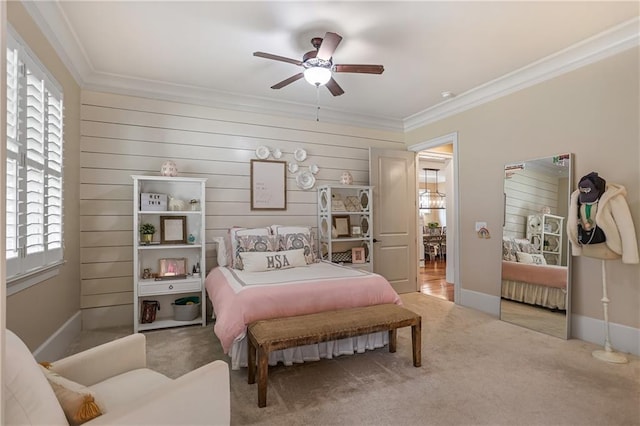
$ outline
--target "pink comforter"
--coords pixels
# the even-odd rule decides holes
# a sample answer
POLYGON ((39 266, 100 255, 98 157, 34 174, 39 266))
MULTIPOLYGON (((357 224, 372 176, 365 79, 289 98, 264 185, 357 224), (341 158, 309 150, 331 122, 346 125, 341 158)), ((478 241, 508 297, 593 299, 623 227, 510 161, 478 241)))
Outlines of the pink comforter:
MULTIPOLYGON (((245 273, 224 267, 217 267, 208 274, 205 285, 213 305, 216 316, 214 331, 221 341, 224 352, 228 353, 235 339, 240 339, 244 337, 247 325, 256 320, 307 314, 330 310, 389 303, 402 304, 400 298, 386 279, 377 274, 359 273, 354 276, 352 269, 336 266, 350 276, 346 278, 336 278, 334 269, 331 278, 314 278, 310 270, 304 270, 305 276, 299 281, 295 278, 282 280, 282 282, 267 282, 251 283, 252 274, 281 274, 288 271, 295 277, 297 268, 275 272, 245 273)), ((305 268, 314 268, 317 264, 324 268, 334 265, 323 263, 310 265, 305 268)), ((281 275, 272 275, 268 277, 284 277, 281 275)))

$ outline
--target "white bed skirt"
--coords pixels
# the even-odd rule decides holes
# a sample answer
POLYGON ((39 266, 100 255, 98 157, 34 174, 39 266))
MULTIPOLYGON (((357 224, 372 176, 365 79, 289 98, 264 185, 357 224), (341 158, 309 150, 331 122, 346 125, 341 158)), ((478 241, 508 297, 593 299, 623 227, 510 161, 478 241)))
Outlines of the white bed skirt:
POLYGON ((549 287, 533 284, 516 281, 506 280, 502 280, 502 297, 507 299, 545 307, 553 309, 557 309, 566 310, 566 290, 561 288, 549 287))
MULTIPOLYGON (((269 354, 269 365, 273 366, 281 361, 285 366, 289 366, 295 363, 302 363, 306 361, 316 361, 322 359, 331 359, 334 357, 342 355, 352 355, 355 353, 362 353, 366 350, 372 350, 383 347, 388 344, 388 332, 379 332, 360 336, 333 341, 324 342, 319 344, 306 345, 288 349, 274 351, 269 354)), ((231 348, 229 352, 232 370, 238 370, 242 367, 247 367, 247 339, 246 335, 240 340, 236 340, 231 348)))

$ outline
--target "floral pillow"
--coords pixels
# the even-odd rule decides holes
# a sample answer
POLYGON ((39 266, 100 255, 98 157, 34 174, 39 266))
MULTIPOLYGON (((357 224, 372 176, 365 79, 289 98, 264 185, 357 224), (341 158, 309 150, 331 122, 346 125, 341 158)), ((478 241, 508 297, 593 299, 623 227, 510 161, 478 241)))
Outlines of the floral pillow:
POLYGON ((517 245, 518 245, 519 249, 518 251, 525 253, 536 253, 536 251, 530 241, 526 239, 516 239, 514 240, 517 245))
POLYGON ((517 253, 520 249, 518 244, 514 240, 513 238, 508 238, 506 236, 503 240, 503 260, 508 261, 512 261, 517 262, 517 253))
MULTIPOLYGON (((267 237, 271 236, 271 232, 269 228, 266 227, 262 228, 250 228, 234 227, 229 229, 228 236, 224 243, 229 243, 225 250, 230 250, 230 258, 227 266, 237 269, 243 269, 235 264, 239 261, 241 266, 241 261, 238 255, 239 250, 243 248, 243 251, 249 251, 250 247, 240 247, 239 243, 241 241, 238 237, 254 236, 258 237, 267 237)), ((275 251, 278 247, 274 247, 271 251, 275 251)), ((273 242, 271 242, 269 246, 273 247, 273 242)), ((262 251, 268 251, 267 249, 262 251)))
POLYGON ((311 233, 294 233, 290 234, 278 235, 278 250, 282 251, 299 249, 303 249, 304 256, 307 264, 315 263, 315 254, 313 249, 314 243, 311 233))
POLYGON ((277 239, 278 250, 304 249, 304 254, 307 264, 315 263, 319 260, 317 258, 315 236, 310 227, 272 225, 271 228, 277 239))
POLYGON ((250 252, 273 252, 277 251, 277 246, 274 241, 274 238, 270 235, 236 235, 235 239, 236 243, 236 248, 233 267, 236 269, 244 269, 241 253, 250 252))

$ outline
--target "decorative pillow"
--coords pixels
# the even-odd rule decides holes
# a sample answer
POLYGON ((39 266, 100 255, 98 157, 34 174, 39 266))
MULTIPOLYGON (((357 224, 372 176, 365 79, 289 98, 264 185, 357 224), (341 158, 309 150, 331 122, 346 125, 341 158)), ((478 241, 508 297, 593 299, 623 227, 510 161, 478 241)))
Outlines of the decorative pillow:
POLYGON ((546 260, 542 254, 533 254, 520 252, 516 252, 517 260, 520 263, 528 264, 547 265, 546 260))
POLYGON ((95 393, 88 388, 82 385, 65 378, 41 365, 41 369, 49 382, 60 404, 70 425, 80 425, 96 417, 102 415, 103 411, 95 399, 95 393))
POLYGON ((218 266, 231 266, 231 248, 228 244, 227 237, 214 237, 213 240, 217 245, 216 252, 217 250, 217 262, 218 266))
POLYGON ((240 252, 240 256, 242 260, 244 271, 253 272, 259 272, 285 269, 307 265, 304 254, 304 249, 291 250, 272 252, 240 252))
POLYGON ((304 253, 307 264, 318 262, 315 247, 315 237, 310 227, 272 225, 271 228, 274 234, 277 237, 278 251, 304 248, 304 253))
POLYGON ((512 238, 507 237, 503 237, 503 260, 510 261, 517 261, 516 253, 518 252, 519 247, 512 238))
POLYGON ((229 239, 231 250, 231 261, 226 265, 236 269, 242 269, 242 264, 239 255, 240 251, 277 251, 277 246, 274 247, 273 240, 269 238, 271 236, 271 232, 269 228, 248 228, 234 227, 229 230, 229 239), (256 238, 246 238, 242 239, 238 237, 249 237, 252 236, 256 238), (258 244, 258 249, 255 248, 256 244, 258 244), (262 243, 266 243, 266 247, 262 244, 262 243))
POLYGON ((6 328, 4 363, 2 374, 3 386, 3 396, 6 400, 3 415, 5 424, 9 425, 64 424, 68 422, 52 389, 30 351, 21 339, 9 329, 6 328))
POLYGON ((525 253, 534 253, 536 252, 532 244, 529 240, 525 239, 514 239, 514 241, 520 249, 518 251, 525 253))

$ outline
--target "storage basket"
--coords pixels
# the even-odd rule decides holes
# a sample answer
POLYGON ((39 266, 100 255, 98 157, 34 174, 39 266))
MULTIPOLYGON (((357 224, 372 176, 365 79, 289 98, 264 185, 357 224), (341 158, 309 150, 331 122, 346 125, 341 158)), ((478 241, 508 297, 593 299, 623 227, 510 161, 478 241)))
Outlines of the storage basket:
POLYGON ((181 298, 175 300, 173 304, 174 320, 179 321, 190 321, 195 319, 199 316, 201 303, 200 302, 200 298, 197 296, 193 296, 189 297, 185 297, 181 298))

